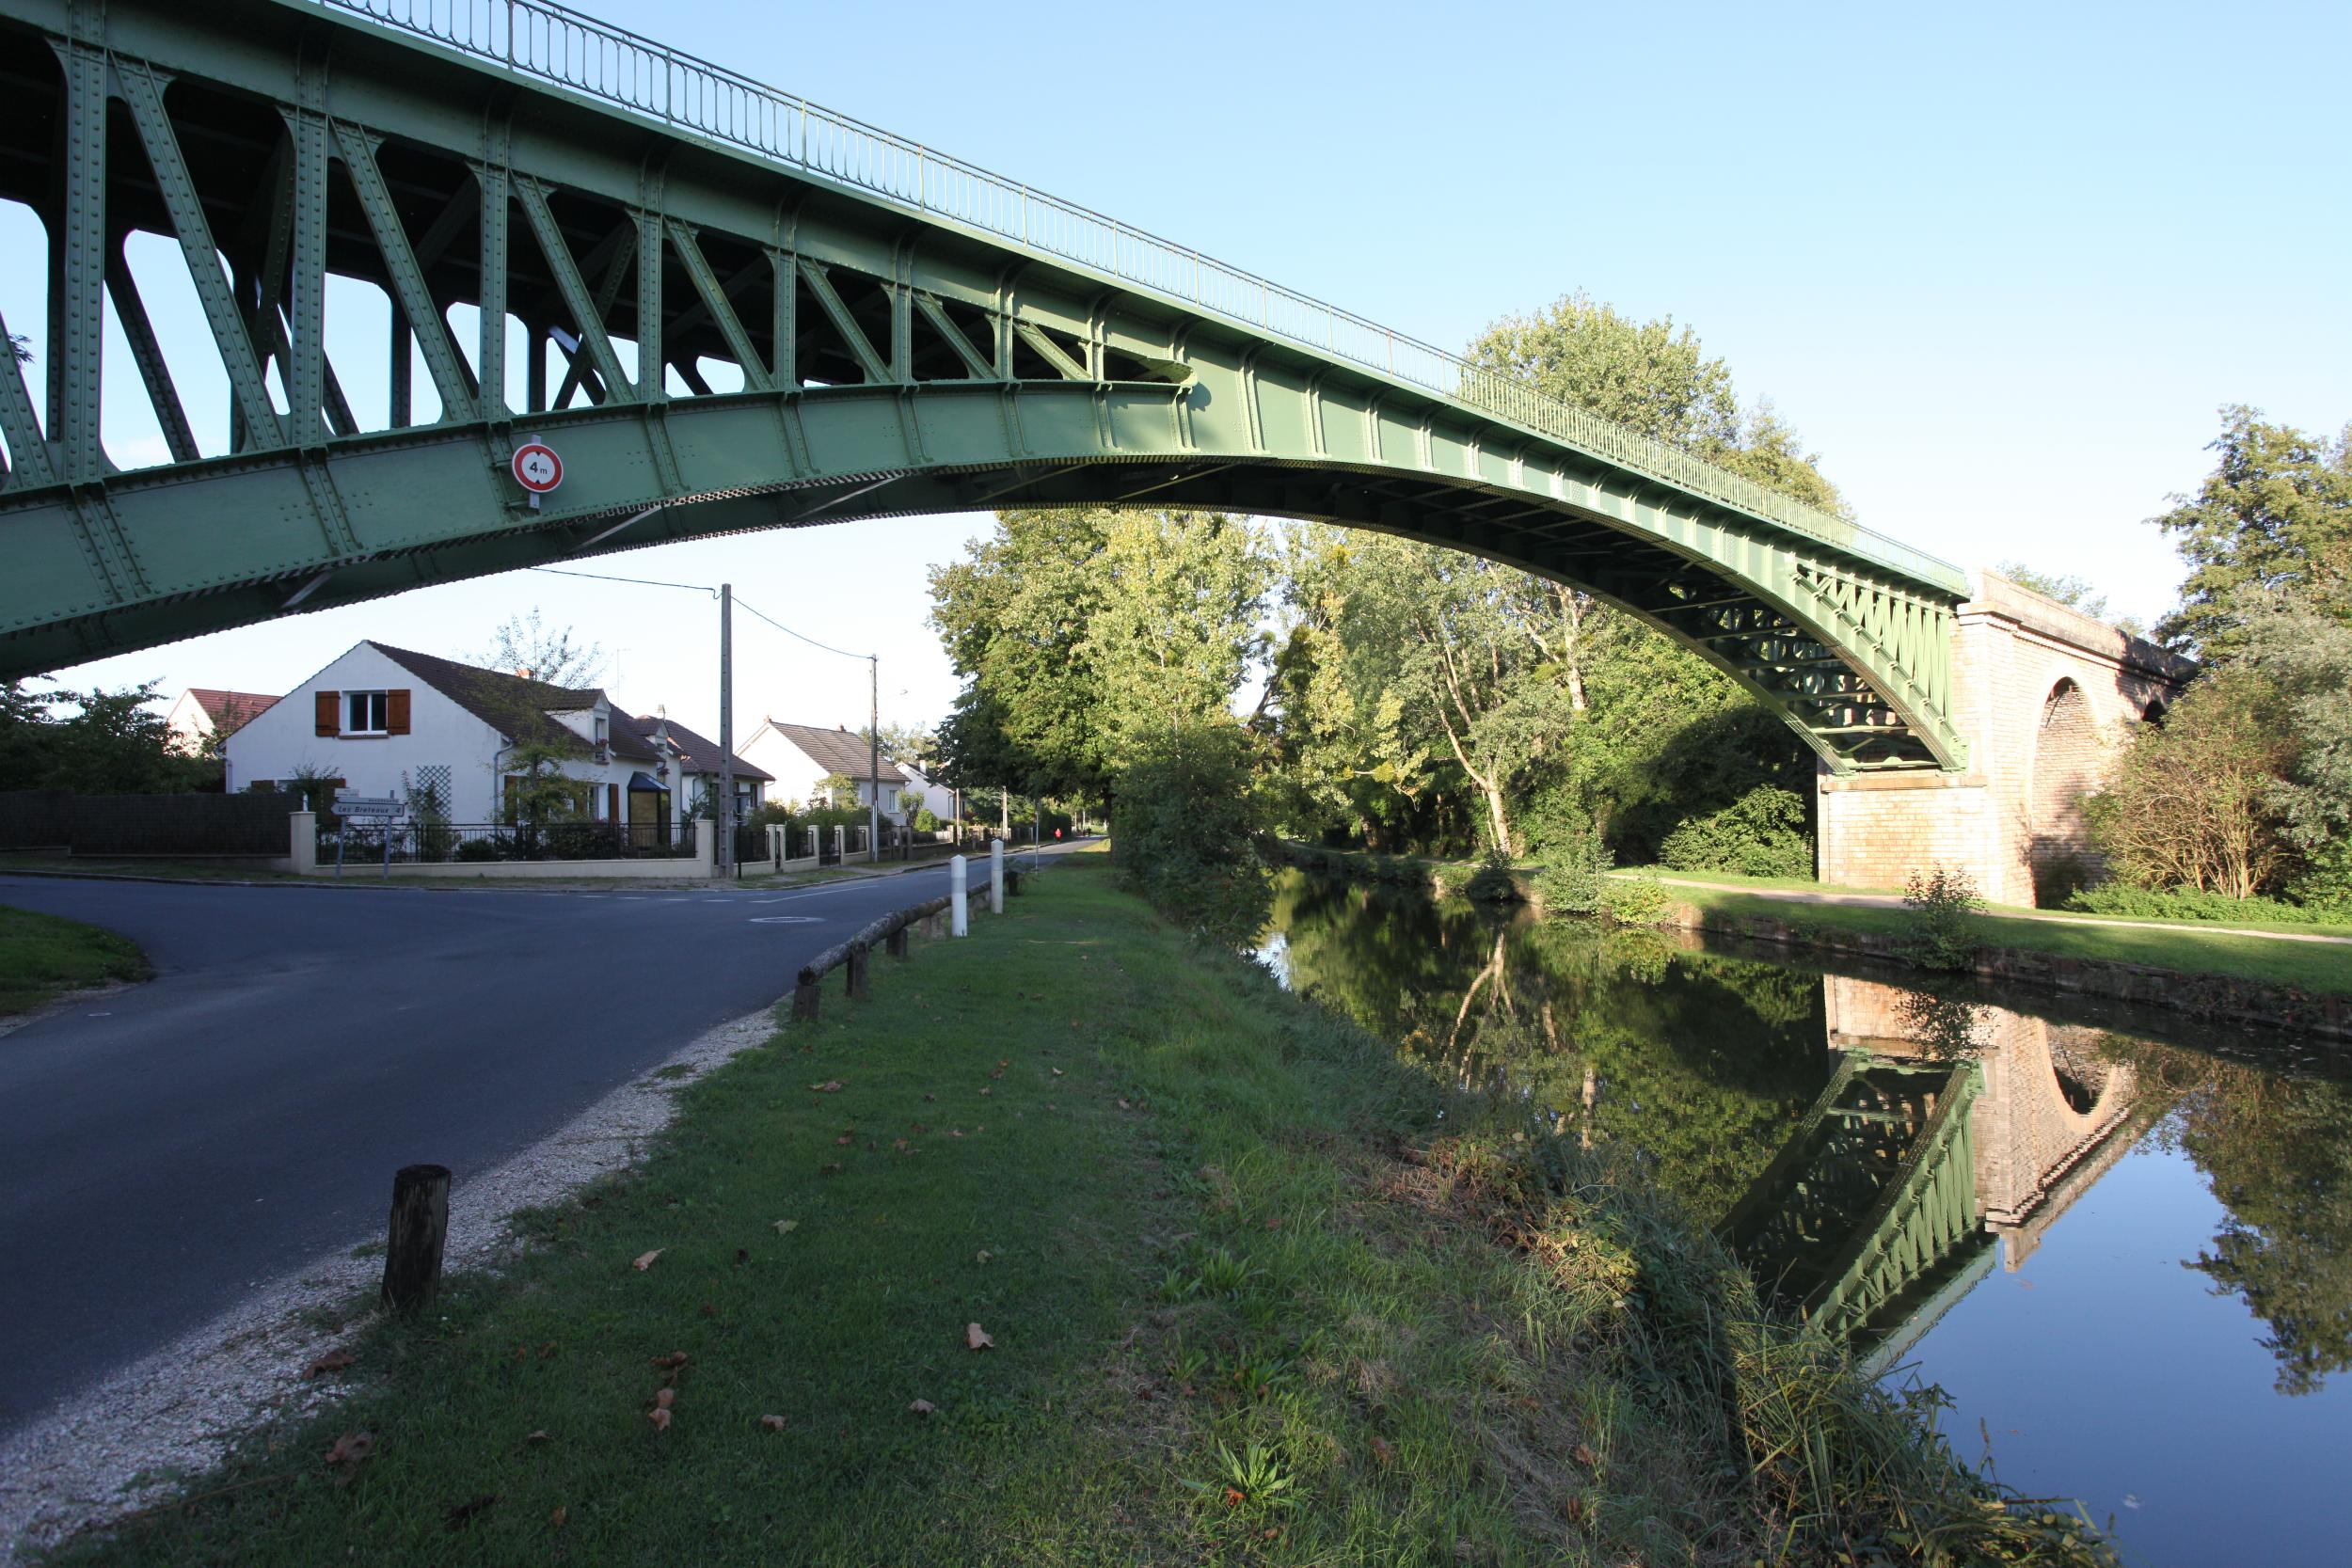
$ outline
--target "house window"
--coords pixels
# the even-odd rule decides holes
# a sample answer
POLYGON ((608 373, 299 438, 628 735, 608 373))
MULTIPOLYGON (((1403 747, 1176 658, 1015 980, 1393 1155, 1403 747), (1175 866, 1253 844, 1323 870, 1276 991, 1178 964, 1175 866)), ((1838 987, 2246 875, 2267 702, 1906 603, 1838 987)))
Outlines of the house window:
POLYGON ((387 691, 346 691, 344 734, 381 735, 389 733, 389 701, 387 691))

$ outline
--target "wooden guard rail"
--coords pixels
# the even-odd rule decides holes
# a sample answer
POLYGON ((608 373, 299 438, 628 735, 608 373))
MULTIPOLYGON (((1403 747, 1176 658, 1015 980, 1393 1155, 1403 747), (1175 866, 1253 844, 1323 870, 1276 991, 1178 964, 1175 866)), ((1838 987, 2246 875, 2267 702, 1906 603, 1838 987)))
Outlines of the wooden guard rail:
MULTIPOLYGON (((856 1001, 867 997, 867 961, 874 944, 882 943, 889 956, 902 960, 910 956, 909 930, 917 924, 945 917, 950 907, 953 895, 942 895, 926 902, 881 915, 843 942, 818 954, 799 969, 793 999, 792 1017, 797 1021, 818 1017, 821 979, 837 969, 846 971, 846 996, 856 1001)), ((1019 895, 1022 873, 1009 865, 1005 870, 1007 895, 1019 895)), ((977 902, 991 884, 984 879, 967 887, 967 900, 977 902)))

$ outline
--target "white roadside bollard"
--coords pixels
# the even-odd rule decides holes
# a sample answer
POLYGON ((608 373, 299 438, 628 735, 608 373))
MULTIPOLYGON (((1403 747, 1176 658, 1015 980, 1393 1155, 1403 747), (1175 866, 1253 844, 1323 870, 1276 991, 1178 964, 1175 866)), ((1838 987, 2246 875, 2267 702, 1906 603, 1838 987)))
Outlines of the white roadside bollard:
POLYGON ((951 901, 951 935, 957 939, 968 936, 967 859, 962 854, 952 856, 949 863, 951 901))
POLYGON ((1002 914, 1004 907, 1004 841, 1000 838, 991 840, 991 879, 989 891, 990 913, 1002 914))

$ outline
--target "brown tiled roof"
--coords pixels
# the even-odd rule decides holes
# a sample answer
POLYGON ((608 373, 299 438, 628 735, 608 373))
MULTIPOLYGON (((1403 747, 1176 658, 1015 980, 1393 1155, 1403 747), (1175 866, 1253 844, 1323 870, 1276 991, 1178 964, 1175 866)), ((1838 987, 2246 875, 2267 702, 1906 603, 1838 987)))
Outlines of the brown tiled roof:
MULTIPOLYGON (((590 741, 549 715, 550 711, 575 711, 594 706, 603 694, 599 689, 566 688, 369 641, 370 645, 512 741, 540 743, 582 755, 590 751, 590 741)), ((615 754, 654 761, 655 751, 615 709, 610 737, 615 754)))
POLYGON ((243 692, 220 689, 193 688, 187 692, 199 705, 217 734, 224 738, 253 720, 279 700, 278 695, 243 692))
MULTIPOLYGON (((657 716, 638 715, 627 721, 650 744, 665 723, 667 736, 680 754, 682 771, 715 775, 719 772, 722 754, 719 746, 675 721, 657 716)), ((734 759, 734 775, 738 778, 771 782, 774 776, 739 756, 734 759)))
MULTIPOLYGON (((834 729, 782 723, 771 719, 766 722, 830 774, 839 774, 857 782, 877 778, 871 767, 869 744, 866 737, 837 727, 834 729)), ((886 784, 909 782, 897 764, 884 755, 878 779, 886 784)))

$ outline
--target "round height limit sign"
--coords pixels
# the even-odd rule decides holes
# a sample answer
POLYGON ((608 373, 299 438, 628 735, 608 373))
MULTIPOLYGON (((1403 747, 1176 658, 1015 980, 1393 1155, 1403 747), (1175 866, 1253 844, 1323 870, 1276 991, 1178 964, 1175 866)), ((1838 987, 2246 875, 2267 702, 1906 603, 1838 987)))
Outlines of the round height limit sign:
POLYGON ((562 460, 552 448, 534 440, 517 447, 513 453, 510 466, 514 478, 531 496, 534 506, 540 497, 556 489, 563 481, 564 467, 562 460))

